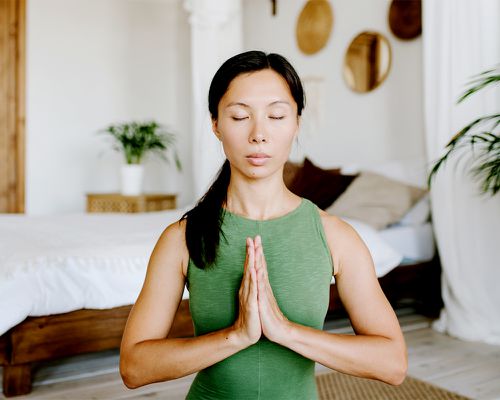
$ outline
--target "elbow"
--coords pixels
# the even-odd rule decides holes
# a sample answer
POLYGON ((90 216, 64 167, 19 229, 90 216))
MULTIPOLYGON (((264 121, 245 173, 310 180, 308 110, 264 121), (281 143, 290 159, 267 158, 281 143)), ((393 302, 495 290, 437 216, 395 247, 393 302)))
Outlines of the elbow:
POLYGON ((120 361, 120 365, 119 370, 121 378, 125 386, 129 389, 133 389, 137 388, 141 386, 137 377, 130 366, 128 366, 124 361, 123 363, 121 358, 120 361))
POLYGON ((384 381, 389 384, 394 386, 398 386, 402 384, 406 378, 408 365, 406 354, 402 355, 398 361, 394 363, 388 374, 385 378, 384 381))
POLYGON ((166 374, 160 378, 151 375, 147 368, 141 361, 142 358, 135 352, 130 349, 120 352, 119 371, 121 378, 125 386, 129 389, 135 389, 148 384, 162 381, 167 381, 175 379, 179 377, 174 374, 166 374))
POLYGON ((401 385, 404 381, 406 377, 407 372, 406 368, 403 369, 403 368, 399 370, 392 373, 385 382, 391 385, 396 386, 397 386, 401 385))
POLYGON ((120 375, 123 382, 125 386, 129 389, 135 389, 146 384, 142 382, 140 374, 140 368, 138 368, 137 363, 131 360, 129 355, 121 353, 120 355, 119 368, 120 375))

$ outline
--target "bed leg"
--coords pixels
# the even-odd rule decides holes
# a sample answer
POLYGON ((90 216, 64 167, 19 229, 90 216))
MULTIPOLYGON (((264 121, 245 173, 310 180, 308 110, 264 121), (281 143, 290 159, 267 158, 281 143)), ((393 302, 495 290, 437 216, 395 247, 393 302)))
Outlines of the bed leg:
POLYGON ((444 305, 441 294, 441 265, 438 256, 436 256, 432 261, 432 267, 425 278, 423 277, 420 287, 423 294, 421 307, 417 311, 426 316, 434 319, 439 317, 441 309, 444 305))
POLYGON ((7 397, 15 396, 30 393, 32 389, 31 372, 31 363, 15 365, 3 365, 3 395, 7 397))

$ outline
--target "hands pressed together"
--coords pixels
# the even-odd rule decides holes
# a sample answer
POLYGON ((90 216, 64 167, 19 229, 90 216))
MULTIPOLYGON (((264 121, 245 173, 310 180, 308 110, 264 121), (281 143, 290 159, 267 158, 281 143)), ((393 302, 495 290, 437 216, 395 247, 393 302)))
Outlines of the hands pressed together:
POLYGON ((271 341, 278 342, 285 336, 288 329, 289 323, 287 319, 282 313, 273 294, 269 281, 266 261, 264 255, 261 238, 258 234, 255 239, 247 238, 246 243, 246 256, 243 276, 239 292, 239 314, 235 322, 234 327, 244 340, 250 345, 256 343, 260 338, 262 333, 271 341))

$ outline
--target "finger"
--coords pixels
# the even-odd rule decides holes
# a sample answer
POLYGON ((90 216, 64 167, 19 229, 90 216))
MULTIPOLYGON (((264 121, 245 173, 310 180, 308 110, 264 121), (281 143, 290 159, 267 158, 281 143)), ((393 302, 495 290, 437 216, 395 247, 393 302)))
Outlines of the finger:
POLYGON ((261 252, 260 248, 256 253, 255 255, 256 259, 256 271, 258 280, 261 281, 263 277, 262 272, 263 267, 262 269, 261 261, 262 259, 260 254, 261 252))
POLYGON ((260 256, 260 265, 262 270, 263 276, 263 278, 267 280, 268 278, 268 274, 267 265, 263 251, 261 251, 260 256))
POLYGON ((248 238, 249 248, 249 267, 251 270, 254 266, 255 262, 255 249, 254 242, 252 238, 248 238))
POLYGON ((263 250, 262 241, 260 235, 257 235, 255 239, 256 246, 256 250, 255 254, 256 258, 256 264, 259 264, 259 267, 261 267, 261 263, 262 257, 261 259, 261 254, 263 254, 263 250))
POLYGON ((260 255, 259 254, 260 259, 259 262, 262 263, 262 261, 264 258, 264 252, 263 247, 262 240, 260 236, 259 235, 257 240, 259 245, 258 244, 260 255))
POLYGON ((246 240, 245 258, 244 264, 243 277, 245 276, 247 270, 249 254, 248 249, 249 246, 248 241, 248 237, 246 240))
POLYGON ((256 254, 256 258, 257 256, 259 260, 258 262, 259 268, 258 272, 259 278, 259 288, 263 290, 265 290, 266 282, 266 277, 265 270, 262 260, 263 262, 263 253, 262 248, 260 248, 258 256, 256 254))
POLYGON ((268 276, 267 264, 265 260, 265 258, 262 247, 261 247, 258 255, 259 261, 259 282, 261 286, 258 287, 263 289, 262 290, 264 294, 265 292, 268 296, 271 292, 272 293, 268 276))
POLYGON ((258 243, 257 236, 254 240, 255 246, 255 250, 254 254, 255 258, 255 266, 254 271, 255 269, 255 274, 256 290, 259 291, 261 285, 259 281, 260 281, 261 277, 260 256, 259 256, 261 249, 258 243))
POLYGON ((250 295, 252 299, 256 299, 257 297, 257 279, 256 272, 255 268, 252 268, 251 272, 250 287, 250 295))
POLYGON ((251 238, 247 238, 246 241, 246 256, 244 268, 244 272, 241 287, 242 291, 242 295, 243 295, 245 299, 248 295, 248 287, 250 272, 251 253, 250 242, 252 241, 251 238))
POLYGON ((258 268, 259 274, 261 278, 265 278, 265 274, 264 255, 262 246, 260 246, 257 254, 255 255, 258 260, 256 263, 257 265, 258 263, 258 268))
POLYGON ((255 256, 254 245, 253 241, 250 237, 248 240, 249 245, 248 248, 248 258, 247 275, 245 285, 247 290, 246 295, 248 296, 250 292, 250 288, 249 287, 251 282, 251 278, 252 270, 254 270, 255 256))
POLYGON ((248 269, 249 260, 250 250, 250 243, 252 239, 248 237, 246 239, 246 250, 245 267, 245 273, 248 269))
POLYGON ((262 240, 260 235, 257 235, 254 240, 256 249, 261 249, 262 247, 262 240))

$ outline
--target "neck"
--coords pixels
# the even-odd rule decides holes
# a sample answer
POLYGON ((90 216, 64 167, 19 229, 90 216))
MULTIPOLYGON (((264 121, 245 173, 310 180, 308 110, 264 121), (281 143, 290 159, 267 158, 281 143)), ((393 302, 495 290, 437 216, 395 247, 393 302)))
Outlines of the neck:
POLYGON ((257 179, 249 180, 232 173, 230 182, 228 187, 226 209, 232 213, 256 220, 265 220, 281 216, 285 214, 295 207, 298 197, 289 191, 284 184, 282 177, 278 173, 264 179, 257 179))

